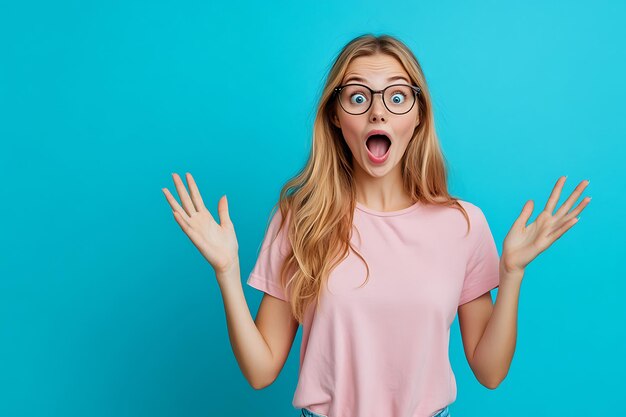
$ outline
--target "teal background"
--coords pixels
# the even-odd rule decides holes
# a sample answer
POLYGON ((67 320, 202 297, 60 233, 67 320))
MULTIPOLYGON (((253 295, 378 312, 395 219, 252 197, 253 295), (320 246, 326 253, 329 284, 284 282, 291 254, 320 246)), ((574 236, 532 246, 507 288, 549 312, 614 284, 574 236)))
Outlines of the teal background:
POLYGON ((609 416, 623 408, 626 339, 623 262, 626 257, 624 195, 626 61, 624 51, 626 5, 621 1, 521 2, 434 1, 374 2, 185 2, 132 0, 104 2, 3 2, 0 8, 0 166, 2 176, 0 294, 0 416, 298 416, 291 403, 297 380, 301 328, 285 368, 272 386, 258 392, 250 387, 240 371, 230 346, 221 295, 211 268, 176 223, 160 188, 174 189, 171 172, 194 174, 209 210, 216 214, 218 198, 227 193, 238 236, 244 289, 253 318, 263 294, 246 285, 273 204, 283 183, 298 171, 308 155, 315 105, 331 62, 344 44, 361 33, 392 34, 409 44, 422 64, 434 102, 437 128, 450 171, 450 192, 483 208, 500 250, 504 236, 528 199, 535 201, 534 221, 560 175, 569 175, 561 201, 584 179, 592 180, 584 194, 594 197, 576 225, 528 267, 521 290, 517 350, 507 379, 494 391, 477 382, 464 357, 457 320, 453 323, 450 350, 459 395, 450 408, 452 416, 609 416))

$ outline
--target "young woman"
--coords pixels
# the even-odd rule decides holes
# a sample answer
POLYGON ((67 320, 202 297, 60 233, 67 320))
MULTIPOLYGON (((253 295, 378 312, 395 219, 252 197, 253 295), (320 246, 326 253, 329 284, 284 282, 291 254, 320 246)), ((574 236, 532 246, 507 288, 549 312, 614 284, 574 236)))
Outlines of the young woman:
POLYGON ((179 176, 172 174, 182 207, 167 189, 163 189, 177 222, 213 267, 223 296, 231 345, 244 376, 258 390, 274 382, 288 357, 299 323, 303 325, 299 378, 292 404, 306 416, 351 417, 412 417, 449 416, 448 406, 456 399, 456 382, 448 357, 450 327, 457 312, 465 354, 478 382, 494 390, 507 375, 516 344, 518 296, 526 265, 572 227, 591 198, 585 198, 573 211, 569 211, 589 182, 583 181, 554 213, 566 177, 558 180, 543 211, 532 224, 526 224, 533 210, 533 200, 527 201, 504 241, 500 258, 486 218, 479 207, 447 193, 446 168, 435 130, 431 99, 421 66, 407 46, 394 37, 363 35, 345 45, 329 73, 314 122, 312 151, 305 168, 282 188, 278 204, 280 210, 273 212, 258 259, 246 283, 265 293, 253 322, 241 286, 237 241, 225 196, 218 201, 219 225, 204 205, 195 181, 187 174, 190 196, 179 176), (499 287, 495 306, 489 290, 499 287))

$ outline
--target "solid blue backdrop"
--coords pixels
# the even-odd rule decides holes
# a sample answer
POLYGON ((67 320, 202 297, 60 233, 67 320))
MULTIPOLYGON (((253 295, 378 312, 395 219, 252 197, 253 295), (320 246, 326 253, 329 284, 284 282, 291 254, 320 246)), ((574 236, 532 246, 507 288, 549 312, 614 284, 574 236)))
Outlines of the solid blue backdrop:
POLYGON ((171 172, 194 174, 208 208, 217 216, 217 200, 227 193, 240 245, 242 280, 253 318, 263 294, 245 284, 281 186, 301 168, 309 151, 315 105, 331 62, 344 44, 361 33, 392 34, 409 44, 422 64, 434 102, 436 126, 448 164, 451 192, 484 210, 499 247, 526 200, 535 200, 534 221, 560 175, 569 175, 559 206, 581 180, 592 180, 584 194, 594 197, 579 222, 528 267, 521 290, 517 349, 507 379, 493 392, 478 383, 465 360, 457 320, 452 327, 450 353, 459 395, 450 408, 452 416, 609 416, 621 408, 626 345, 623 262, 626 257, 624 193, 626 62, 624 52, 626 6, 621 1, 525 2, 359 2, 266 3, 143 1, 108 2, 4 2, 0 7, 0 165, 3 180, 0 291, 0 416, 298 416, 291 403, 297 380, 301 328, 284 369, 273 385, 259 392, 251 388, 241 373, 230 346, 221 296, 212 269, 178 226, 160 188, 174 189, 171 172))

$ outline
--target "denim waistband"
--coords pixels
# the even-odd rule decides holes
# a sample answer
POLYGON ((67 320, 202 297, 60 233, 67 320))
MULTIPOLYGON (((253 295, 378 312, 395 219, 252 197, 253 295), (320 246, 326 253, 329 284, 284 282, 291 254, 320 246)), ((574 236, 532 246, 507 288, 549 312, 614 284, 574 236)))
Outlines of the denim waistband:
POLYGON ((431 417, 450 417, 449 407, 447 405, 446 407, 440 410, 431 417))
POLYGON ((307 417, 326 417, 326 416, 319 414, 313 412, 305 408, 304 408, 300 411, 302 411, 302 416, 307 417))
MULTIPOLYGON (((449 407, 447 405, 446 407, 442 409, 437 412, 432 416, 430 417, 450 417, 449 407)), ((306 417, 326 417, 326 416, 319 414, 313 412, 305 408, 301 409, 302 413, 301 416, 306 417)))

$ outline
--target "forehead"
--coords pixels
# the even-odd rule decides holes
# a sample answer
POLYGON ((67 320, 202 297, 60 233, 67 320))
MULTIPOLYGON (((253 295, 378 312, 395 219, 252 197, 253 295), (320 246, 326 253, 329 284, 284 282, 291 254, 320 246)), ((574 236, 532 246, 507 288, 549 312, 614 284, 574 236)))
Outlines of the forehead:
POLYGON ((343 79, 343 83, 348 81, 361 82, 376 84, 384 84, 392 79, 399 80, 397 77, 404 77, 404 81, 409 82, 410 78, 408 74, 400 62, 394 57, 384 54, 377 54, 370 56, 363 56, 353 59, 348 66, 343 79))

